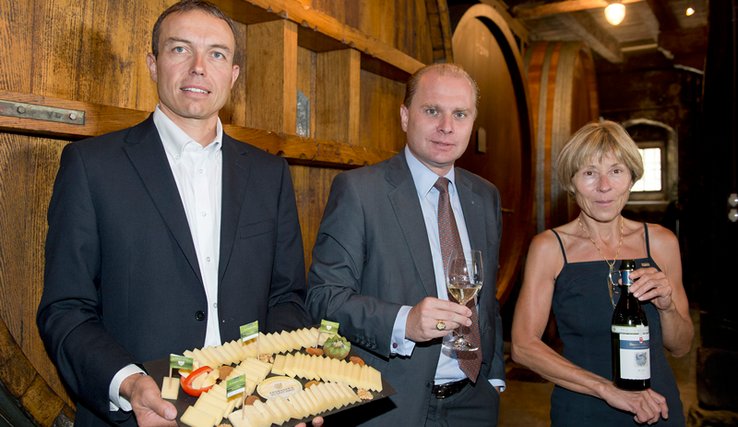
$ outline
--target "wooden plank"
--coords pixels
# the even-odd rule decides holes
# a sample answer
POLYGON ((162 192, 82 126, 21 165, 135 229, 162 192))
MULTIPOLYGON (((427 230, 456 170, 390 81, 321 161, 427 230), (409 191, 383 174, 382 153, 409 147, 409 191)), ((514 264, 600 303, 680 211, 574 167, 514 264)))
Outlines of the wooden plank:
MULTIPOLYGON (((557 2, 543 3, 532 3, 520 5, 513 8, 513 14, 515 18, 522 19, 527 19, 540 18, 552 15, 588 10, 590 9, 605 8, 608 4, 608 0, 566 0, 557 2)), ((633 3, 641 2, 645 0, 620 0, 625 5, 633 3)))
POLYGON ((31 82, 27 75, 32 68, 34 47, 33 42, 34 32, 28 31, 28 25, 33 19, 33 2, 9 0, 0 0, 0 11, 5 15, 13 16, 15 19, 4 19, 0 25, 0 46, 3 46, 3 51, 9 54, 0 55, 0 90, 31 91, 31 82))
POLYGON ((380 150, 397 152, 404 146, 406 137, 400 126, 400 106, 404 98, 405 90, 405 84, 371 73, 362 70, 361 75, 361 124, 375 124, 362 126, 360 132, 360 144, 364 147, 375 147, 380 150))
POLYGON ((37 135, 45 135, 63 138, 77 139, 104 134, 130 126, 143 120, 148 116, 148 112, 66 99, 55 97, 4 91, 0 91, 0 100, 20 102, 52 107, 76 110, 85 112, 85 125, 78 125, 23 118, 8 117, 0 115, 0 130, 15 132, 20 132, 37 135))
MULTIPOLYGON (((238 65, 240 69, 240 73, 231 90, 229 99, 224 107, 219 113, 221 120, 225 123, 230 123, 243 126, 247 124, 246 101, 248 96, 247 89, 247 70, 246 65, 248 53, 246 52, 247 40, 247 33, 246 26, 238 22, 234 22, 236 29, 236 53, 234 56, 234 65, 238 65)), ((144 110, 152 110, 152 108, 144 108, 144 110)))
POLYGON ((298 209, 298 215, 302 233, 306 268, 310 266, 312 258, 312 252, 317 236, 324 209, 333 179, 341 170, 337 169, 309 167, 298 165, 292 165, 291 172, 298 209))
MULTIPOLYGON (((376 163, 393 155, 397 150, 396 146, 386 149, 370 144, 366 146, 354 146, 337 140, 302 138, 297 136, 273 132, 230 124, 224 124, 224 128, 228 134, 237 139, 248 142, 268 152, 281 155, 293 163, 325 165, 342 168, 347 168, 376 163)), ((86 123, 82 126, 20 118, 0 116, 0 130, 9 132, 77 139, 99 135, 135 125, 149 116, 149 112, 60 99, 29 94, 22 94, 0 91, 0 100, 16 101, 85 111, 86 123)))
POLYGON ((263 9, 269 9, 274 13, 299 25, 313 29, 338 41, 349 47, 354 48, 370 56, 375 57, 408 73, 412 73, 424 65, 423 63, 401 51, 355 28, 348 26, 328 14, 315 10, 308 5, 296 0, 243 0, 243 2, 258 6, 263 9))
POLYGON ((246 79, 246 122, 247 126, 283 133, 294 134, 296 130, 296 102, 297 80, 296 74, 297 54, 297 29, 295 23, 284 20, 249 25, 246 50, 248 53, 246 79))
POLYGON ((36 328, 35 317, 43 286, 44 253, 43 248, 47 228, 46 212, 58 166, 60 153, 67 140, 49 139, 17 134, 0 133, 0 214, 0 229, 3 237, 0 241, 0 253, 4 262, 0 271, 0 280, 4 285, 0 291, 0 316, 20 348, 16 354, 12 346, 3 343, 1 353, 10 360, 0 368, 0 377, 11 392, 18 397, 24 393, 33 378, 31 372, 38 372, 60 397, 69 400, 54 367, 49 360, 36 328))
POLYGON ((433 62, 453 62, 452 41, 452 37, 449 10, 448 5, 446 0, 426 0, 427 18, 430 24, 430 29, 433 52, 433 62))
POLYGON ((261 148, 270 153, 284 157, 292 164, 304 164, 318 166, 328 166, 342 168, 350 168, 377 163, 394 155, 395 151, 381 149, 372 147, 356 146, 325 140, 316 140, 303 138, 292 135, 279 135, 261 130, 239 127, 228 125, 224 125, 225 132, 238 140, 244 141, 261 148))
POLYGON ((318 54, 317 61, 317 75, 315 112, 316 118, 316 138, 344 141, 351 145, 357 145, 359 140, 360 100, 360 55, 358 51, 351 49, 340 50, 318 54))
POLYGON ((52 392, 41 377, 36 375, 33 382, 27 391, 21 396, 20 401, 26 411, 27 410, 37 423, 42 426, 51 426, 55 425, 54 421, 65 408, 64 402, 52 392))
POLYGON ((602 29, 592 17, 587 12, 578 12, 574 13, 557 15, 555 18, 563 23, 585 43, 593 50, 607 60, 613 63, 619 63, 623 62, 623 56, 618 41, 606 31, 602 29))

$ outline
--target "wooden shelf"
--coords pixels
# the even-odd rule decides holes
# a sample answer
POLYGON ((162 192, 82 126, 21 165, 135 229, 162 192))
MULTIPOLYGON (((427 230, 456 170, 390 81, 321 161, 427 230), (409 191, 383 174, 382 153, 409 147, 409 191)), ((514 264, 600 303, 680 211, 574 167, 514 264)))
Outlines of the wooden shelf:
POLYGON ((323 52, 348 48, 356 49, 362 53, 362 68, 366 69, 391 79, 404 81, 408 76, 424 65, 422 62, 340 21, 297 0, 217 0, 213 2, 235 20, 246 25, 254 24, 283 19, 294 22, 298 27, 298 46, 317 52, 323 52), (383 63, 382 67, 376 63, 383 63))
MULTIPOLYGON (((80 139, 99 135, 135 125, 148 117, 149 112, 28 94, 21 94, 0 90, 0 101, 20 102, 34 105, 83 111, 85 116, 84 125, 69 124, 43 120, 12 117, 0 115, 0 131, 68 139, 80 139)), ((369 147, 357 146, 331 140, 310 139, 224 123, 224 131, 230 136, 258 147, 266 151, 286 158, 290 163, 345 168, 350 168, 375 163, 387 158, 395 153, 388 151, 369 147)))

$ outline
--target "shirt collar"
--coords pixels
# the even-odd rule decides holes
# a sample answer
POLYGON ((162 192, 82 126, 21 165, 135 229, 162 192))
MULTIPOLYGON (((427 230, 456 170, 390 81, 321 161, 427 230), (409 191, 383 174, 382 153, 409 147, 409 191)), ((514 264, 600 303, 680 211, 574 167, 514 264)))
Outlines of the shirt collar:
MULTIPOLYGON (((410 170, 416 189, 416 190, 420 197, 425 197, 435 184, 439 177, 439 176, 418 160, 406 145, 404 149, 405 153, 406 161, 410 170)), ((453 166, 445 176, 453 184, 449 186, 449 192, 454 191, 455 175, 455 169, 453 166)))
MULTIPOLYGON (((163 144, 165 150, 169 155, 177 157, 181 156, 186 147, 190 144, 200 145, 196 141, 180 128, 167 116, 161 110, 157 104, 153 115, 153 119, 163 144)), ((214 139, 205 149, 219 150, 222 144, 223 128, 219 117, 216 124, 216 135, 214 139)))

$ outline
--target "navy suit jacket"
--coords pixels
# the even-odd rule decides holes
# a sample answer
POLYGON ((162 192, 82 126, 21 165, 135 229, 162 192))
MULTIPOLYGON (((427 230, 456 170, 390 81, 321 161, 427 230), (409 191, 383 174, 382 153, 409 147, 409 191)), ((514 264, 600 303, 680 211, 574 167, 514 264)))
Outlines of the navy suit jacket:
MULTIPOLYGON (((158 359, 203 345, 206 329, 207 303, 193 241, 182 203, 156 127, 151 118, 129 129, 70 144, 64 149, 49 208, 44 290, 37 316, 38 327, 49 354, 78 405, 76 425, 104 425, 108 423, 136 423, 131 414, 109 411, 108 389, 113 375, 126 365, 158 359)), ((304 307, 305 275, 302 241, 288 163, 257 148, 222 135, 222 208, 218 286, 218 309, 223 342, 239 338, 239 326, 258 319, 262 331, 290 329, 310 324, 310 319, 304 307)))
MULTIPOLYGON (((324 318, 340 322, 340 332, 354 343, 355 350, 370 365, 378 368, 397 392, 389 398, 391 405, 377 406, 373 403, 347 412, 354 412, 352 422, 367 421, 365 425, 389 426, 396 425, 422 425, 427 416, 430 394, 441 349, 440 340, 418 343, 410 357, 393 356, 390 351, 392 331, 397 314, 402 305, 414 306, 427 296, 438 297, 428 237, 416 188, 403 152, 379 164, 342 173, 335 178, 313 252, 313 261, 309 274, 308 307, 315 320, 324 318)), ((496 293, 496 282, 501 231, 500 198, 497 188, 486 180, 460 168, 456 168, 456 183, 472 249, 481 249, 484 257, 485 282, 478 296, 479 317, 483 359, 478 381, 489 379, 504 379, 502 327, 496 293)), ((495 425, 497 420, 490 420, 490 425, 495 425)))

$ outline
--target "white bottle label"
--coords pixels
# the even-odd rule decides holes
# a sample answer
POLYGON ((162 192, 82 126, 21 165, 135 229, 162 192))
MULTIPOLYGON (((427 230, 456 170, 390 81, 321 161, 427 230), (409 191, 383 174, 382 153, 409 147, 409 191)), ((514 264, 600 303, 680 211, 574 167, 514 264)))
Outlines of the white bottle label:
POLYGON ((612 325, 612 332, 619 334, 620 371, 622 379, 639 380, 650 379, 650 361, 649 338, 649 331, 648 327, 643 325, 632 326, 612 325))

